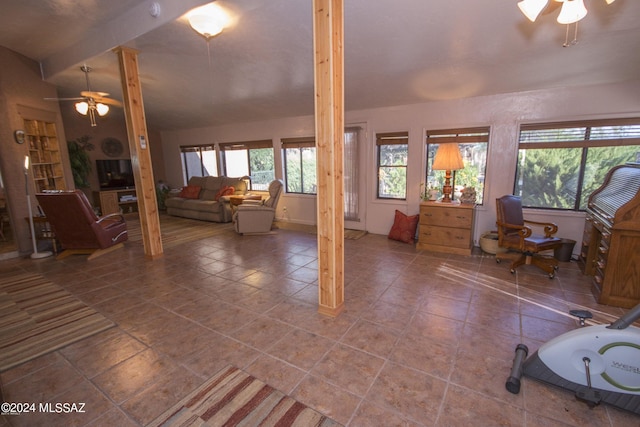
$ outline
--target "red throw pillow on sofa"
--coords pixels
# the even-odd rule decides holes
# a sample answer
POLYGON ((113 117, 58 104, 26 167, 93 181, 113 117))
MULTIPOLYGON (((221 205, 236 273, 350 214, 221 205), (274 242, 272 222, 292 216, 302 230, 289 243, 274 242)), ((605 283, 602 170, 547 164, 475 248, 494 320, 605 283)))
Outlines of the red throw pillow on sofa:
POLYGON ((201 187, 199 186, 188 185, 184 187, 180 193, 179 197, 183 198, 194 199, 198 199, 200 193, 201 187))
POLYGON ((394 240, 396 240, 407 243, 413 243, 415 236, 419 218, 419 215, 409 216, 397 210, 396 209, 394 223, 389 233, 388 238, 394 240))
POLYGON ((214 198, 215 201, 219 201, 220 197, 224 196, 233 195, 235 191, 235 188, 231 186, 223 186, 218 192, 214 198))

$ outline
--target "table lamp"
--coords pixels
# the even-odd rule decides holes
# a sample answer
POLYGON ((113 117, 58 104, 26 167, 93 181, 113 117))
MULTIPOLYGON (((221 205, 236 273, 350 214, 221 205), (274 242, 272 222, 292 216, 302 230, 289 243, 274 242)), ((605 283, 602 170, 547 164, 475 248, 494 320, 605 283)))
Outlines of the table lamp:
POLYGON ((457 143, 445 143, 439 145, 433 162, 432 169, 435 170, 445 170, 445 183, 443 189, 443 197, 441 202, 446 203, 452 203, 451 194, 452 194, 451 179, 451 171, 465 168, 464 167, 464 163, 457 143))

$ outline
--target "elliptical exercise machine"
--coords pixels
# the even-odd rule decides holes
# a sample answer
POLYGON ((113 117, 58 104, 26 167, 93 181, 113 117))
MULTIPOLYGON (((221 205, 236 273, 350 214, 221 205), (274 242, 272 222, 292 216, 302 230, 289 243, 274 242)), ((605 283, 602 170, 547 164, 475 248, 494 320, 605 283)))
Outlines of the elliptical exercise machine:
MULTIPOLYGON (((562 334, 544 344, 527 359, 528 349, 526 345, 520 343, 516 348, 512 369, 505 386, 510 393, 518 394, 520 390, 520 379, 522 375, 572 391, 578 399, 584 401, 592 408, 602 402, 640 415, 640 328, 631 325, 640 318, 640 303, 609 326, 603 325, 588 326, 562 334)), ((585 326, 585 319, 593 317, 590 312, 582 310, 573 310, 569 313, 580 319, 580 325, 585 326)))

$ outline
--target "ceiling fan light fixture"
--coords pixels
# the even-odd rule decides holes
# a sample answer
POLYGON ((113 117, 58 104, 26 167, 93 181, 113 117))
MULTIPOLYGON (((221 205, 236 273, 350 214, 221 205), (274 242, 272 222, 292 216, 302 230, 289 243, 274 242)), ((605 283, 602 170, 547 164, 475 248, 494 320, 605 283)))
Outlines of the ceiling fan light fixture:
POLYGON ((83 115, 87 115, 89 109, 89 105, 87 102, 83 101, 81 102, 79 102, 75 103, 75 108, 77 112, 83 115))
POLYGON ((107 114, 109 111, 109 106, 105 104, 99 103, 96 104, 96 109, 98 113, 99 116, 103 116, 107 114))
POLYGON ((561 24, 570 24, 578 22, 586 16, 588 12, 584 4, 584 0, 567 0, 563 3, 561 11, 556 21, 561 24))
POLYGON ((548 2, 547 0, 523 0, 518 3, 518 6, 523 14, 532 22, 534 22, 542 11, 546 6, 548 2))
POLYGON ((613 3, 615 0, 606 0, 606 3, 609 4, 613 3))
POLYGON ((187 18, 191 27, 197 32, 207 39, 214 37, 222 32, 228 19, 226 14, 222 8, 213 3, 210 3, 201 7, 194 9, 187 14, 187 18))

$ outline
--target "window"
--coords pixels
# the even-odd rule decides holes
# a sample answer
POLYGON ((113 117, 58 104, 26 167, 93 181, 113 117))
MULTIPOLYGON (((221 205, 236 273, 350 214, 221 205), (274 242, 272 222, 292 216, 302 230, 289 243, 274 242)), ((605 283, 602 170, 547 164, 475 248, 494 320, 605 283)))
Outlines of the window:
POLYGON ((343 173, 344 181, 344 219, 348 221, 360 221, 359 210, 360 204, 359 191, 360 187, 359 178, 359 164, 360 160, 359 152, 360 140, 362 132, 362 128, 358 126, 345 128, 344 141, 344 169, 343 173))
POLYGON ((215 147, 212 145, 199 145, 197 146, 182 146, 180 147, 183 165, 183 169, 187 183, 192 176, 218 176, 218 171, 215 147))
POLYGON ((284 155, 284 163, 286 183, 286 193, 316 194, 317 190, 317 181, 316 174, 317 170, 316 163, 316 155, 315 140, 312 136, 307 138, 292 138, 282 139, 282 148, 284 155))
POLYGON ((586 210, 589 195, 602 184, 605 176, 612 167, 629 162, 640 162, 640 118, 589 121, 522 125, 520 129, 518 160, 514 189, 514 193, 522 198, 523 206, 541 208, 572 210, 586 210))
POLYGON ((219 145, 222 152, 223 163, 226 176, 233 177, 237 177, 250 176, 250 190, 264 191, 268 190, 269 183, 275 179, 274 154, 271 140, 265 140, 261 141, 253 141, 237 143, 224 143, 219 145))
POLYGON ((384 133, 376 135, 378 180, 377 181, 377 197, 380 199, 406 199, 407 177, 408 143, 408 132, 399 132, 397 133, 384 133))
MULTIPOLYGON (((305 138, 288 138, 280 140, 283 152, 286 186, 286 193, 317 194, 317 158, 314 136, 305 138)), ((343 171, 344 183, 344 206, 345 220, 359 221, 359 177, 358 173, 359 151, 361 127, 347 127, 344 134, 344 167, 343 171)))
POLYGON ((453 200, 457 199, 460 195, 461 190, 466 187, 473 187, 476 191, 476 204, 482 204, 484 197, 484 187, 488 144, 489 140, 489 127, 479 127, 475 128, 464 128, 427 131, 426 141, 427 164, 425 181, 428 188, 435 188, 441 190, 445 181, 445 171, 432 171, 432 166, 438 146, 447 143, 457 143, 464 163, 464 169, 452 171, 453 200))

